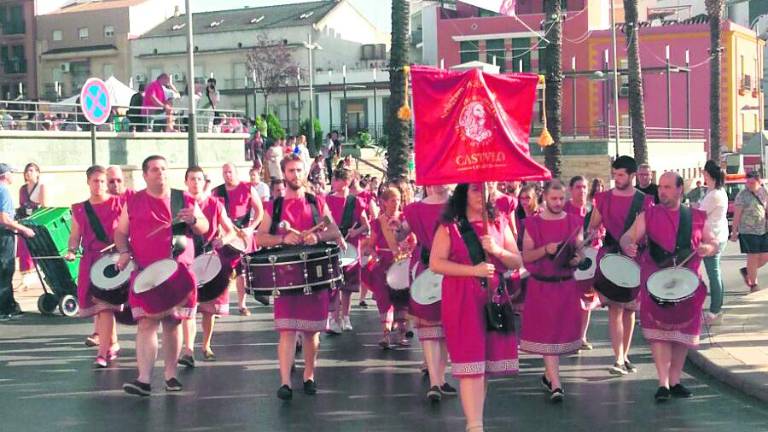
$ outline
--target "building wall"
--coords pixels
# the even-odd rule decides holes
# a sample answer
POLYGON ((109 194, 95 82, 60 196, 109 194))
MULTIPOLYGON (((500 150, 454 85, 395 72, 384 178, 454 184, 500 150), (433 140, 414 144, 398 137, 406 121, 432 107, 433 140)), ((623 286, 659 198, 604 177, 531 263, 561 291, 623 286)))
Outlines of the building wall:
MULTIPOLYGON (((23 46, 24 60, 26 67, 26 72, 20 73, 7 73, 4 67, 0 64, 0 93, 3 93, 3 89, 6 85, 8 94, 0 94, 0 99, 15 99, 19 94, 19 83, 21 83, 24 97, 28 99, 37 98, 35 53, 35 0, 0 0, 0 6, 5 7, 13 5, 21 5, 25 32, 17 34, 3 34, 6 32, 0 32, 0 46, 7 46, 10 54, 13 46, 23 46)), ((13 72, 14 68, 8 71, 13 72)))

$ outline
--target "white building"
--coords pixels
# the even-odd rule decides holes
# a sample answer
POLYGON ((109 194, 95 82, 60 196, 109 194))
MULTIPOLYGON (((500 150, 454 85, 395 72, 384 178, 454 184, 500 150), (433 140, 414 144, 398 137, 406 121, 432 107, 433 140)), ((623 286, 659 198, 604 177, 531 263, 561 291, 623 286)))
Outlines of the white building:
MULTIPOLYGON (((388 92, 377 90, 378 108, 373 108, 373 69, 385 69, 388 62, 389 35, 380 31, 346 0, 337 0, 197 13, 193 14, 195 62, 195 79, 198 83, 213 75, 222 96, 222 109, 242 110, 251 117, 266 111, 263 93, 254 87, 247 65, 247 54, 259 37, 285 44, 291 52, 292 58, 302 70, 298 87, 296 73, 286 78, 287 85, 269 96, 267 110, 276 113, 293 134, 298 129, 298 120, 309 118, 309 82, 307 78, 309 51, 304 44, 312 33, 312 41, 322 48, 313 50, 314 76, 314 115, 319 118, 324 131, 341 128, 343 111, 342 70, 345 64, 347 71, 347 116, 354 125, 350 132, 351 136, 359 129, 372 129, 382 118, 381 102, 388 92), (329 87, 329 70, 332 85, 329 87), (372 119, 375 110, 378 118, 372 119), (331 110, 329 111, 329 89, 331 110)), ((170 73, 181 87, 186 87, 186 16, 179 13, 132 42, 134 82, 148 83, 162 72, 170 73)), ((378 72, 377 79, 383 83, 389 81, 386 73, 378 72)))

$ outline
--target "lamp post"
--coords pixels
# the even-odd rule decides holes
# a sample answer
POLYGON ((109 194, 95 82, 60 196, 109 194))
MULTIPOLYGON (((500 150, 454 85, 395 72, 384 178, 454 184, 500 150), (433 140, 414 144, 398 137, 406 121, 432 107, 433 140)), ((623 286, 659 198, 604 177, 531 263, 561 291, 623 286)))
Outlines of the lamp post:
POLYGON ((340 114, 342 122, 342 128, 344 132, 344 136, 346 141, 348 138, 347 103, 347 96, 346 73, 346 65, 342 65, 342 79, 343 101, 343 110, 340 114))
POLYGON ((285 91, 286 113, 286 119, 287 125, 285 126, 289 127, 290 119, 290 112, 291 108, 290 107, 289 86, 289 78, 285 76, 285 91))
MULTIPOLYGON (((244 90, 243 95, 244 93, 245 110, 246 118, 250 118, 249 112, 248 97, 248 89, 249 91, 248 82, 248 78, 247 74, 244 78, 244 90)), ((255 82, 254 85, 255 87, 255 82)))
POLYGON ((196 117, 194 96, 195 92, 194 57, 193 30, 192 24, 193 24, 190 0, 185 0, 186 13, 187 43, 187 85, 189 89, 188 108, 188 166, 198 166, 197 147, 197 121, 196 117))
POLYGON ((685 73, 686 81, 686 122, 687 136, 690 140, 691 121, 690 94, 690 57, 689 50, 686 50, 685 53, 686 75, 685 73))
POLYGON ((314 146, 314 124, 313 119, 314 87, 313 89, 314 81, 313 54, 314 50, 323 48, 318 44, 312 42, 312 30, 308 34, 308 40, 303 43, 308 50, 309 82, 309 134, 308 141, 314 146))
MULTIPOLYGON (((300 67, 298 67, 297 70, 297 83, 298 111, 297 118, 299 118, 300 120, 301 114, 302 103, 301 94, 301 86, 300 82, 301 80, 300 67)), ((287 124, 288 128, 291 126, 287 124)), ((287 120, 290 121, 290 119, 287 120)))
POLYGON ((332 70, 328 70, 328 101, 329 117, 329 121, 328 132, 330 133, 333 128, 333 123, 332 100, 332 74, 333 74, 332 70))
POLYGON ((672 122, 671 92, 671 88, 670 51, 670 46, 666 44, 665 53, 666 82, 666 94, 667 114, 667 118, 668 138, 671 138, 672 122))
POLYGON ((619 114, 618 97, 619 88, 618 83, 618 68, 617 49, 614 0, 609 0, 610 8, 611 41, 613 55, 613 96, 615 123, 615 139, 616 157, 618 158, 619 154, 620 132, 619 122, 620 122, 619 114))
POLYGON ((377 69, 378 68, 374 67, 373 72, 373 99, 374 119, 373 123, 374 131, 374 139, 377 144, 378 142, 378 120, 377 97, 377 87, 376 89, 377 81, 377 69))
POLYGON ((572 97, 571 101, 572 105, 572 120, 573 136, 575 140, 577 133, 577 121, 576 116, 577 118, 576 107, 576 96, 577 98, 576 89, 576 80, 577 78, 575 74, 576 70, 576 59, 574 55, 571 60, 571 66, 574 73, 572 80, 572 97))

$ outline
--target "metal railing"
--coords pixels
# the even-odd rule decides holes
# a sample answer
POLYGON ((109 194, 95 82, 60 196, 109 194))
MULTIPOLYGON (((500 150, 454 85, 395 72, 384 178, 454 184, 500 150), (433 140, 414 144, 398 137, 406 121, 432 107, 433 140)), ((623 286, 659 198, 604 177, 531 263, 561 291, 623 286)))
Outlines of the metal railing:
MULTIPOLYGON (((707 139, 707 131, 703 129, 675 128, 653 127, 646 127, 646 139, 707 139)), ((574 139, 615 139, 616 131, 614 126, 597 125, 586 127, 564 127, 561 132, 562 137, 574 139)), ((632 129, 628 126, 620 126, 619 131, 621 139, 631 139, 632 129)), ((531 136, 536 137, 541 133, 541 124, 535 124, 532 128, 531 136)))

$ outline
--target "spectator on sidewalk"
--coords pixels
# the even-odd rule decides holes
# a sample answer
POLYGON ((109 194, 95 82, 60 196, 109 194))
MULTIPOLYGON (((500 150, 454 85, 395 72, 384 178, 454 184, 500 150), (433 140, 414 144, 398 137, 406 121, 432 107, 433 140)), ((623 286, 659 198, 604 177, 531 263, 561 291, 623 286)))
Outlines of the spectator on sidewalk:
POLYGON ((326 161, 322 154, 318 154, 313 161, 309 170, 308 181, 317 188, 321 190, 325 190, 326 182, 324 162, 326 161))
POLYGON ((298 135, 296 142, 296 146, 293 151, 298 154, 301 158, 305 165, 305 169, 309 170, 312 160, 311 160, 307 144, 307 139, 305 135, 298 135))
POLYGON ((700 180, 696 182, 696 187, 689 191, 686 197, 689 203, 694 204, 700 202, 707 193, 708 188, 712 187, 708 184, 705 188, 700 180))
MULTIPOLYGON (((45 186, 40 181, 40 167, 34 162, 26 164, 24 171, 24 177, 25 183, 19 188, 19 202, 20 206, 17 211, 17 219, 20 220, 30 216, 38 209, 45 206, 46 200, 45 186)), ((29 287, 35 282, 35 267, 34 262, 27 247, 26 241, 22 238, 18 238, 18 244, 17 253, 19 260, 19 269, 22 275, 22 286, 29 287)))
POLYGON ((728 197, 724 189, 724 183, 725 175, 716 162, 709 160, 705 165, 703 172, 707 193, 698 203, 698 207, 707 213, 706 229, 711 231, 719 246, 716 254, 703 258, 708 278, 711 298, 709 310, 704 315, 705 323, 711 324, 719 320, 725 292, 720 264, 720 258, 726 247, 728 238, 728 225, 726 216, 728 207, 728 197))
POLYGON ((153 118, 156 120, 164 114, 165 118, 167 132, 173 131, 174 120, 172 100, 167 97, 166 88, 178 93, 172 83, 168 74, 163 73, 158 76, 156 80, 152 82, 146 87, 143 102, 142 114, 145 116, 147 122, 150 122, 153 118))
POLYGON ((283 178, 282 171, 280 167, 280 163, 284 156, 284 151, 280 139, 276 139, 273 143, 271 147, 267 150, 266 155, 267 168, 269 176, 278 179, 282 180, 283 178))
POLYGON ((283 179, 281 177, 280 179, 273 177, 270 183, 270 200, 274 200, 278 197, 284 197, 285 193, 285 184, 283 179))
POLYGON ((768 228, 766 218, 766 205, 768 205, 768 193, 764 187, 758 171, 752 171, 747 174, 746 188, 739 193, 735 200, 734 216, 731 237, 731 241, 739 240, 741 252, 747 255, 747 265, 739 270, 745 282, 752 292, 758 290, 757 271, 768 262, 768 228))
POLYGON ((251 185, 256 195, 260 198, 262 202, 267 202, 270 198, 270 189, 269 185, 262 181, 262 170, 263 166, 261 161, 257 158, 254 162, 253 167, 249 170, 249 174, 251 185))
POLYGON ((30 229, 20 224, 14 220, 14 207, 11 193, 8 187, 12 184, 12 175, 14 171, 8 164, 0 163, 0 321, 6 321, 14 316, 22 313, 21 308, 14 298, 12 282, 15 269, 15 232, 29 238, 34 237, 35 233, 30 229))
POLYGON ((658 186, 652 182, 652 174, 650 166, 647 164, 639 164, 637 172, 637 183, 636 188, 642 192, 653 197, 655 205, 659 203, 658 186))
POLYGON ((326 178, 328 179, 332 178, 333 170, 333 158, 334 148, 333 133, 328 133, 322 147, 320 152, 323 157, 325 162, 326 172, 326 178))

